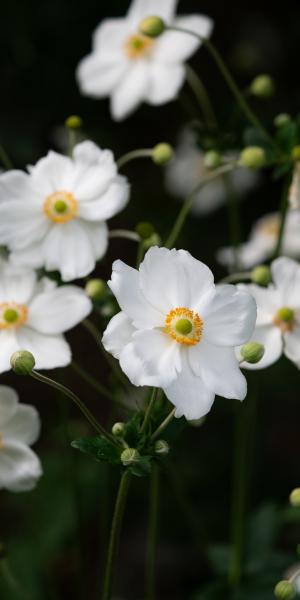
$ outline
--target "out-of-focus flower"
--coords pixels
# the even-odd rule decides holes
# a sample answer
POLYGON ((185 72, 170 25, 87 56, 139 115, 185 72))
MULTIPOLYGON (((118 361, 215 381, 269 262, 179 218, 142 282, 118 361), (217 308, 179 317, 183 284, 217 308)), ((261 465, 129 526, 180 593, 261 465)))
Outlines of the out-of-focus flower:
MULTIPOLYGON (((280 213, 270 213, 259 219, 253 227, 249 237, 249 241, 241 245, 238 250, 238 262, 240 267, 246 269, 250 268, 272 257, 276 248, 280 227, 280 213)), ((300 238, 299 234, 300 228, 300 212, 291 210, 287 213, 282 245, 282 251, 284 255, 295 258, 300 257, 300 238)), ((231 247, 226 248, 222 248, 217 252, 217 256, 219 263, 231 269, 235 264, 235 250, 231 247)))
POLYGON ((282 257, 274 260, 271 266, 273 283, 266 288, 252 284, 239 286, 240 289, 249 291, 255 299, 257 304, 257 323, 251 340, 264 344, 265 354, 257 364, 245 364, 246 369, 262 369, 276 362, 283 354, 300 368, 300 264, 290 258, 282 257))
MULTIPOLYGON (((197 147, 194 133, 190 130, 186 130, 180 136, 179 143, 172 161, 167 167, 166 172, 166 186, 171 195, 183 200, 193 191, 200 182, 202 177, 208 174, 210 170, 205 165, 205 160, 206 154, 197 147)), ((228 190, 225 179, 220 177, 212 181, 204 186, 195 197, 191 210, 194 215, 203 215, 211 213, 225 203, 228 195, 228 190)), ((238 196, 242 196, 258 182, 258 174, 243 167, 238 167, 231 173, 226 175, 238 196)), ((225 158, 236 160, 239 156, 229 155, 225 158)))
POLYGON ((46 278, 38 281, 35 273, 26 269, 13 266, 1 260, 0 265, 0 373, 11 369, 10 358, 15 351, 25 349, 34 355, 37 369, 50 369, 65 366, 71 362, 71 351, 69 345, 62 334, 76 325, 90 313, 92 305, 85 292, 76 286, 68 285, 57 287, 56 283, 46 278))
POLYGON ((169 25, 190 29, 204 38, 210 37, 213 25, 211 19, 203 15, 175 16, 177 0, 133 0, 125 18, 110 19, 103 21, 94 32, 92 52, 79 63, 77 70, 77 78, 81 91, 85 95, 97 98, 111 97, 111 113, 115 120, 122 120, 131 113, 144 101, 152 105, 161 105, 175 98, 185 79, 185 61, 191 57, 200 46, 200 42, 192 35, 177 32, 167 31, 155 39, 143 35, 138 28, 144 18, 153 15, 159 16, 169 25))
POLYGON ((32 406, 19 403, 17 394, 14 389, 6 386, 0 386, 0 489, 6 489, 13 492, 24 492, 33 489, 42 474, 42 470, 40 462, 37 456, 30 448, 38 439, 40 432, 40 420, 36 409, 32 406))
POLYGON ((28 168, 29 173, 13 170, 0 176, 0 244, 8 246, 11 252, 11 259, 14 263, 35 268, 44 267, 48 270, 59 270, 64 281, 70 281, 87 275, 94 269, 96 261, 106 253, 108 235, 106 221, 124 208, 128 201, 129 191, 127 180, 118 174, 113 155, 109 150, 102 150, 89 140, 75 146, 72 159, 51 151, 34 166, 28 168))
POLYGON ((239 368, 234 349, 237 340, 244 344, 250 338, 255 324, 256 314, 255 302, 248 292, 240 291, 234 286, 226 285, 215 287, 212 273, 206 265, 195 259, 187 251, 153 247, 147 253, 138 271, 119 261, 114 262, 112 278, 109 284, 122 310, 110 322, 103 336, 103 343, 107 351, 119 359, 121 367, 134 385, 161 387, 171 402, 176 406, 176 417, 185 416, 188 420, 200 418, 210 410, 216 394, 229 398, 243 399, 246 394, 246 381, 239 368))
POLYGON ((295 163, 291 185, 289 191, 289 205, 291 209, 300 210, 300 163, 299 161, 295 163))

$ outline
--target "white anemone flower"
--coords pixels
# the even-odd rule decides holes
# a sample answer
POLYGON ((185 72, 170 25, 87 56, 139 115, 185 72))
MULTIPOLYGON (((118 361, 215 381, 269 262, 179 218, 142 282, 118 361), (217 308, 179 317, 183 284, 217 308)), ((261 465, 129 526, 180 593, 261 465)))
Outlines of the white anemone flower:
POLYGON ((116 120, 123 120, 143 102, 153 105, 161 105, 174 99, 185 81, 185 61, 191 57, 200 46, 200 41, 190 34, 167 31, 155 39, 142 35, 139 31, 139 24, 143 18, 154 15, 161 17, 169 25, 190 29, 204 38, 209 38, 213 27, 212 20, 204 15, 175 16, 178 0, 133 0, 125 18, 106 19, 98 26, 93 35, 92 52, 79 63, 77 70, 77 78, 82 94, 99 99, 110 95, 112 117, 116 120))
POLYGON ((0 265, 0 373, 10 369, 10 357, 16 350, 28 350, 34 355, 37 369, 51 369, 68 365, 71 361, 71 350, 63 335, 64 332, 72 328, 85 318, 91 312, 92 306, 85 292, 76 286, 68 285, 57 287, 56 283, 46 278, 38 281, 35 272, 16 267, 1 260, 0 265))
POLYGON ((32 406, 23 404, 19 404, 18 396, 14 389, 1 385, 0 388, 0 489, 6 489, 13 492, 25 492, 33 489, 42 474, 42 470, 40 462, 36 454, 31 450, 30 446, 36 442, 40 433, 40 420, 37 410, 32 406))
MULTIPOLYGON (((197 146, 195 133, 189 129, 185 129, 181 135, 173 159, 166 167, 166 187, 169 193, 180 200, 184 200, 199 184, 202 178, 206 176, 212 170, 208 170, 204 162, 205 153, 197 146)), ((228 173, 226 177, 219 177, 206 184, 195 196, 190 212, 196 216, 208 215, 226 203, 228 195, 228 186, 227 181, 229 181, 230 185, 237 196, 241 197, 257 184, 259 177, 257 173, 243 167, 237 166, 232 173, 228 173)), ((236 160, 239 156, 232 154, 227 154, 227 160, 236 160)))
POLYGON ((238 339, 241 345, 250 338, 255 324, 256 314, 255 301, 248 292, 240 291, 233 285, 215 286, 212 272, 206 265, 195 259, 187 251, 153 247, 147 253, 138 271, 128 266, 119 260, 114 263, 112 277, 109 285, 122 309, 110 322, 103 336, 104 347, 120 361, 120 366, 134 385, 160 387, 176 408, 176 417, 184 416, 190 420, 200 418, 210 410, 216 394, 229 398, 244 399, 247 387, 246 381, 239 368, 234 348, 238 339))
MULTIPOLYGON (((241 268, 247 269, 259 264, 272 257, 276 248, 280 228, 281 218, 279 213, 271 213, 262 217, 256 222, 251 231, 248 242, 240 245, 238 252, 238 261, 241 268)), ((300 257, 300 238, 299 234, 300 228, 300 212, 296 210, 289 210, 287 214, 286 221, 282 243, 282 251, 284 255, 294 258, 300 257)), ((219 262, 230 269, 235 266, 236 258, 234 249, 230 247, 226 248, 222 248, 218 251, 217 256, 219 262)))
POLYGON ((256 364, 244 363, 246 369, 262 369, 276 362, 283 354, 300 368, 300 264, 293 259, 285 257, 281 257, 272 262, 271 268, 273 283, 266 288, 251 284, 247 285, 241 284, 239 288, 250 292, 257 302, 257 322, 251 339, 264 345, 265 351, 263 358, 256 364))
POLYGON ((104 255, 107 247, 108 233, 106 221, 124 208, 128 201, 129 191, 127 180, 117 173, 117 167, 111 152, 107 150, 102 150, 89 140, 74 147, 72 158, 51 151, 34 166, 28 167, 29 174, 18 170, 10 171, 0 176, 0 245, 7 245, 11 252, 11 261, 34 268, 44 267, 48 271, 59 270, 63 281, 70 281, 87 275, 94 269, 96 261, 104 255))

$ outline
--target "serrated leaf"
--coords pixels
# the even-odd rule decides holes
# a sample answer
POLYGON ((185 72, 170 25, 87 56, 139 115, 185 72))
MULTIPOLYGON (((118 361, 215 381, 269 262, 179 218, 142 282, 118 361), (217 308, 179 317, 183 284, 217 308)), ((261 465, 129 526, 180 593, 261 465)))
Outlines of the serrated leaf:
POLYGON ((103 462, 107 462, 111 464, 120 464, 120 458, 121 450, 108 440, 100 435, 96 437, 86 437, 75 440, 71 443, 72 447, 78 449, 82 452, 94 457, 97 460, 103 462))

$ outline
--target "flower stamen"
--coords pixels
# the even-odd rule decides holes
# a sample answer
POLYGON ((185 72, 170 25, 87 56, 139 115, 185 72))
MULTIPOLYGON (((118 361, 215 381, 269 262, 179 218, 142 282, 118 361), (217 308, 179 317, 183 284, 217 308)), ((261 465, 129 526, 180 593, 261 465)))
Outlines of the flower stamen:
POLYGON ((126 55, 131 59, 138 59, 148 55, 150 52, 155 42, 150 38, 141 34, 134 34, 129 37, 126 41, 124 47, 126 55))
POLYGON ((281 307, 274 316, 273 321, 274 325, 280 328, 283 333, 289 332, 293 330, 296 324, 295 314, 294 310, 288 307, 281 307))
POLYGON ((74 197, 70 192, 62 191, 58 191, 48 196, 44 202, 44 212, 49 219, 55 223, 64 223, 69 221, 77 216, 78 207, 78 203, 74 197))
POLYGON ((197 313, 185 307, 179 307, 171 310, 168 314, 165 321, 165 332, 171 336, 175 340, 179 343, 186 345, 195 345, 199 343, 201 339, 203 330, 203 321, 197 313))
POLYGON ((26 306, 12 302, 10 303, 0 303, 0 329, 10 329, 17 328, 24 324, 27 320, 28 316, 28 310, 26 306))

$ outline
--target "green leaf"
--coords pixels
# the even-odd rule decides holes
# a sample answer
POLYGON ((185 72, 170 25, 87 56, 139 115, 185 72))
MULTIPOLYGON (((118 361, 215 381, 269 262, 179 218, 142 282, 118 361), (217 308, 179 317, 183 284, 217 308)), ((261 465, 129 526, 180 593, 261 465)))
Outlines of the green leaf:
POLYGON ((140 431, 141 424, 144 416, 144 412, 140 411, 133 416, 125 425, 124 430, 124 438, 128 445, 133 448, 137 448, 141 440, 140 431))
POLYGON ((290 155, 292 148, 299 143, 299 132, 297 124, 293 121, 289 121, 284 125, 278 128, 276 135, 276 140, 281 149, 286 153, 290 155))
POLYGON ((72 447, 78 449, 82 452, 94 457, 98 461, 103 462, 107 462, 111 464, 120 464, 120 456, 122 449, 117 447, 107 439, 101 436, 95 437, 86 437, 76 440, 71 443, 72 447))

